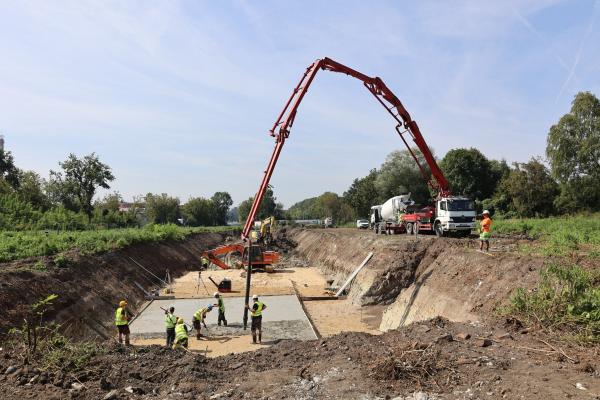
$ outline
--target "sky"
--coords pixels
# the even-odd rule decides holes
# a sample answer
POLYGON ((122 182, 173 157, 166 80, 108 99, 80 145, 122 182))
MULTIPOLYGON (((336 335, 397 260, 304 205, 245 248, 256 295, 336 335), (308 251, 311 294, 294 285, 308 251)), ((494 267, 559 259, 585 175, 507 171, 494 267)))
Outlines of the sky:
MULTIPOLYGON (((329 57, 369 75, 381 77, 418 123, 427 142, 439 158, 452 148, 476 147, 489 158, 520 162, 544 155, 547 131, 569 108, 575 94, 586 89, 600 96, 600 0, 534 1, 232 1, 103 1, 1 0, 0 5, 0 131, 19 168, 35 170, 44 177, 72 152, 80 156, 94 152, 111 167, 117 179, 110 185, 127 199, 150 192, 177 195, 183 202, 195 196, 209 197, 216 191, 229 191, 236 204, 255 194, 275 142, 268 132, 305 69, 317 58, 329 57)), ((277 198, 287 208, 295 202, 330 190, 342 194, 355 179, 380 166, 389 152, 403 148, 390 117, 358 80, 321 70, 304 100, 271 181, 277 198)))

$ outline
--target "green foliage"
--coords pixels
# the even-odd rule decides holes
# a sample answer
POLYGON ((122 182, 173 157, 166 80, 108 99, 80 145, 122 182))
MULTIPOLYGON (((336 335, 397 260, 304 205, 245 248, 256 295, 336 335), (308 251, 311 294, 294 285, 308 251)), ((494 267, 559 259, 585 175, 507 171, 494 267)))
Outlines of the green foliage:
POLYGON ((80 158, 71 153, 65 161, 59 163, 64 172, 59 172, 51 171, 51 178, 52 184, 61 199, 65 202, 64 206, 68 208, 74 207, 74 211, 82 211, 88 216, 88 220, 91 220, 93 212, 92 200, 98 188, 110 189, 109 183, 115 179, 109 166, 101 162, 95 152, 80 158))
POLYGON ((317 197, 306 199, 291 206, 287 212, 288 218, 293 219, 323 219, 329 217, 333 218, 334 223, 337 225, 350 221, 355 217, 354 209, 343 200, 345 199, 332 192, 326 192, 317 197))
POLYGON ((19 172, 14 163, 14 159, 10 151, 0 150, 0 181, 6 182, 9 186, 16 190, 19 186, 19 172))
POLYGON ((50 208, 50 201, 44 191, 44 182, 40 175, 32 171, 25 171, 19 170, 19 187, 17 191, 18 194, 22 200, 32 205, 33 208, 44 211, 50 208))
POLYGON ((548 170, 539 160, 532 158, 529 162, 520 164, 515 162, 514 167, 500 184, 500 193, 508 198, 508 211, 514 211, 517 216, 522 217, 547 216, 553 213, 554 209, 553 201, 558 193, 558 187, 556 183, 552 178, 548 170))
POLYGON ((42 272, 47 271, 47 267, 44 261, 40 260, 33 265, 33 269, 42 272))
POLYGON ((596 342, 600 341, 600 275, 597 271, 593 272, 585 270, 578 266, 565 266, 554 264, 541 272, 541 280, 535 291, 528 292, 521 288, 517 289, 511 299, 510 311, 526 318, 531 322, 536 322, 551 329, 566 329, 575 333, 578 338, 585 341, 596 342))
MULTIPOLYGON (((25 231, 21 232, 9 231, 0 232, 0 262, 3 262, 32 257, 55 255, 73 249, 78 249, 85 254, 97 253, 122 248, 136 243, 147 242, 175 241, 180 240, 193 233, 211 231, 223 231, 229 229, 225 227, 197 228, 183 228, 172 224, 162 225, 150 224, 141 229, 137 228, 117 229, 85 231, 25 231)), ((57 266, 63 266, 68 262, 65 255, 59 255, 53 260, 57 266)))
POLYGON ((200 197, 196 198, 191 198, 187 203, 183 205, 181 212, 185 225, 194 226, 208 226, 213 225, 216 219, 214 203, 209 199, 200 197))
POLYGON ((229 193, 225 192, 216 192, 211 198, 213 209, 213 220, 210 225, 227 225, 227 216, 229 209, 232 205, 233 201, 229 193))
MULTIPOLYGON (((269 185, 262 200, 257 214, 256 219, 262 219, 273 216, 279 219, 283 216, 283 206, 279 203, 276 202, 276 197, 274 196, 273 187, 269 185)), ((239 222, 243 223, 246 221, 252 205, 255 198, 251 197, 246 200, 242 201, 238 207, 239 222)))
POLYGON ((180 202, 178 198, 168 196, 165 192, 160 195, 155 195, 149 192, 146 196, 146 214, 149 222, 157 224, 177 223, 177 221, 180 217, 180 202))
POLYGON ((600 251, 600 214, 592 214, 579 216, 521 219, 495 219, 492 228, 494 232, 504 234, 523 234, 533 238, 538 238, 541 243, 537 250, 546 255, 567 255, 575 251, 582 251, 590 253, 600 251))
POLYGON ((440 163, 440 167, 451 186, 453 193, 465 195, 475 199, 480 200, 491 197, 495 190, 496 186, 502 175, 502 165, 499 161, 496 165, 497 169, 494 170, 490 161, 478 150, 474 148, 465 149, 461 148, 448 151, 440 163))
POLYGON ((600 100, 590 92, 580 92, 574 98, 570 112, 561 117, 558 123, 551 127, 548 135, 546 153, 550 162, 553 176, 561 183, 561 193, 556 205, 562 211, 571 212, 585 210, 600 210, 600 100))
POLYGON ((377 176, 377 170, 373 168, 368 175, 362 178, 354 180, 352 184, 343 195, 344 201, 354 209, 355 216, 356 215, 363 218, 369 217, 371 206, 378 204, 378 198, 379 196, 375 184, 377 176))
MULTIPOLYGON (((417 165, 407 149, 400 151, 394 151, 387 156, 385 161, 381 166, 375 180, 375 187, 379 196, 379 201, 382 202, 394 196, 410 192, 412 199, 419 204, 426 204, 430 202, 431 195, 428 187, 417 165)), ((423 161, 423 157, 418 149, 413 150, 423 165, 428 165, 423 161)))

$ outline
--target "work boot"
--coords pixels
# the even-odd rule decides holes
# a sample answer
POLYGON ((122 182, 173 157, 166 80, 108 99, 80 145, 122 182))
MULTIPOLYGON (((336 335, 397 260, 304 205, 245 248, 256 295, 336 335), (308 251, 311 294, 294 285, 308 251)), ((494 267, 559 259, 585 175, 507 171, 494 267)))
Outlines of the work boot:
POLYGON ((227 327, 227 320, 225 320, 223 322, 225 327, 226 325, 227 327))

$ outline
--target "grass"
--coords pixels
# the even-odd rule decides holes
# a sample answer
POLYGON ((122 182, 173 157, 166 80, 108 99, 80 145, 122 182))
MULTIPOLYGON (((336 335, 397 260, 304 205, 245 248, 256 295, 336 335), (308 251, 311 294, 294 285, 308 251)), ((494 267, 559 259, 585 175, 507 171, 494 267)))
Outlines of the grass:
POLYGON ((534 218, 528 219, 494 219, 493 231, 502 234, 522 234, 540 241, 540 246, 523 246, 521 250, 546 255, 568 255, 574 252, 584 252, 593 258, 600 258, 600 214, 592 214, 584 216, 566 216, 538 219, 534 218))
POLYGON ((200 227, 196 228, 182 227, 170 224, 168 225, 149 225, 143 228, 132 228, 79 231, 6 231, 0 232, 0 262, 5 262, 32 257, 58 255, 55 260, 56 264, 67 265, 67 260, 62 253, 69 250, 76 249, 87 255, 126 247, 135 243, 150 242, 175 241, 180 240, 191 234, 201 232, 217 232, 230 231, 231 227, 200 227))
POLYGON ((521 288, 517 289, 511 299, 511 304, 507 311, 522 318, 528 322, 538 324, 551 331, 564 332, 581 342, 594 343, 600 342, 600 271, 595 270, 590 271, 577 266, 569 266, 554 264, 541 271, 541 278, 537 288, 529 292, 521 288))

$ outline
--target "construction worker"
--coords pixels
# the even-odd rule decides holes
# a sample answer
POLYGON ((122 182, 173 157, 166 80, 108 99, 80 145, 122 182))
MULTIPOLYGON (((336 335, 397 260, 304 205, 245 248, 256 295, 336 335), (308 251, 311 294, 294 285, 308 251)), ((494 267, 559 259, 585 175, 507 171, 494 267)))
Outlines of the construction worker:
POLYGON ((258 344, 262 343, 262 311, 268 307, 258 299, 258 295, 253 295, 253 304, 251 309, 248 304, 246 307, 251 311, 251 328, 253 343, 256 344, 258 338, 258 344))
POLYGON ((201 258, 201 269, 204 270, 208 269, 210 263, 208 258, 207 258, 203 256, 201 258))
POLYGON ((480 222, 480 251, 482 251, 485 242, 486 247, 486 251, 489 251, 489 240, 491 236, 491 229, 492 221, 490 218, 490 214, 488 210, 483 210, 483 218, 480 222))
POLYGON ((127 303, 125 300, 121 300, 118 307, 115 312, 115 324, 118 330, 118 339, 120 344, 124 343, 123 342, 123 335, 125 338, 125 344, 128 345, 130 344, 130 335, 129 322, 132 317, 131 313, 126 309, 127 303))
POLYGON ((173 345, 173 349, 176 349, 180 347, 188 348, 188 332, 187 327, 184 322, 183 318, 177 318, 177 322, 175 328, 175 341, 173 345))
POLYGON ((217 300, 217 303, 213 304, 214 307, 218 307, 218 326, 221 326, 222 321, 224 326, 227 326, 227 321, 225 317, 225 308, 223 299, 220 293, 215 291, 214 296, 217 300))
POLYGON ((175 310, 174 307, 171 307, 167 310, 165 310, 165 316, 166 338, 166 347, 171 348, 174 343, 176 334, 175 333, 175 329, 177 321, 177 317, 173 315, 175 310))
POLYGON ((193 321, 193 326, 196 331, 196 337, 199 341, 202 337, 201 330, 201 326, 203 323, 205 328, 207 327, 205 322, 206 314, 212 310, 213 306, 212 304, 208 304, 207 306, 199 309, 193 316, 192 323, 193 321))

